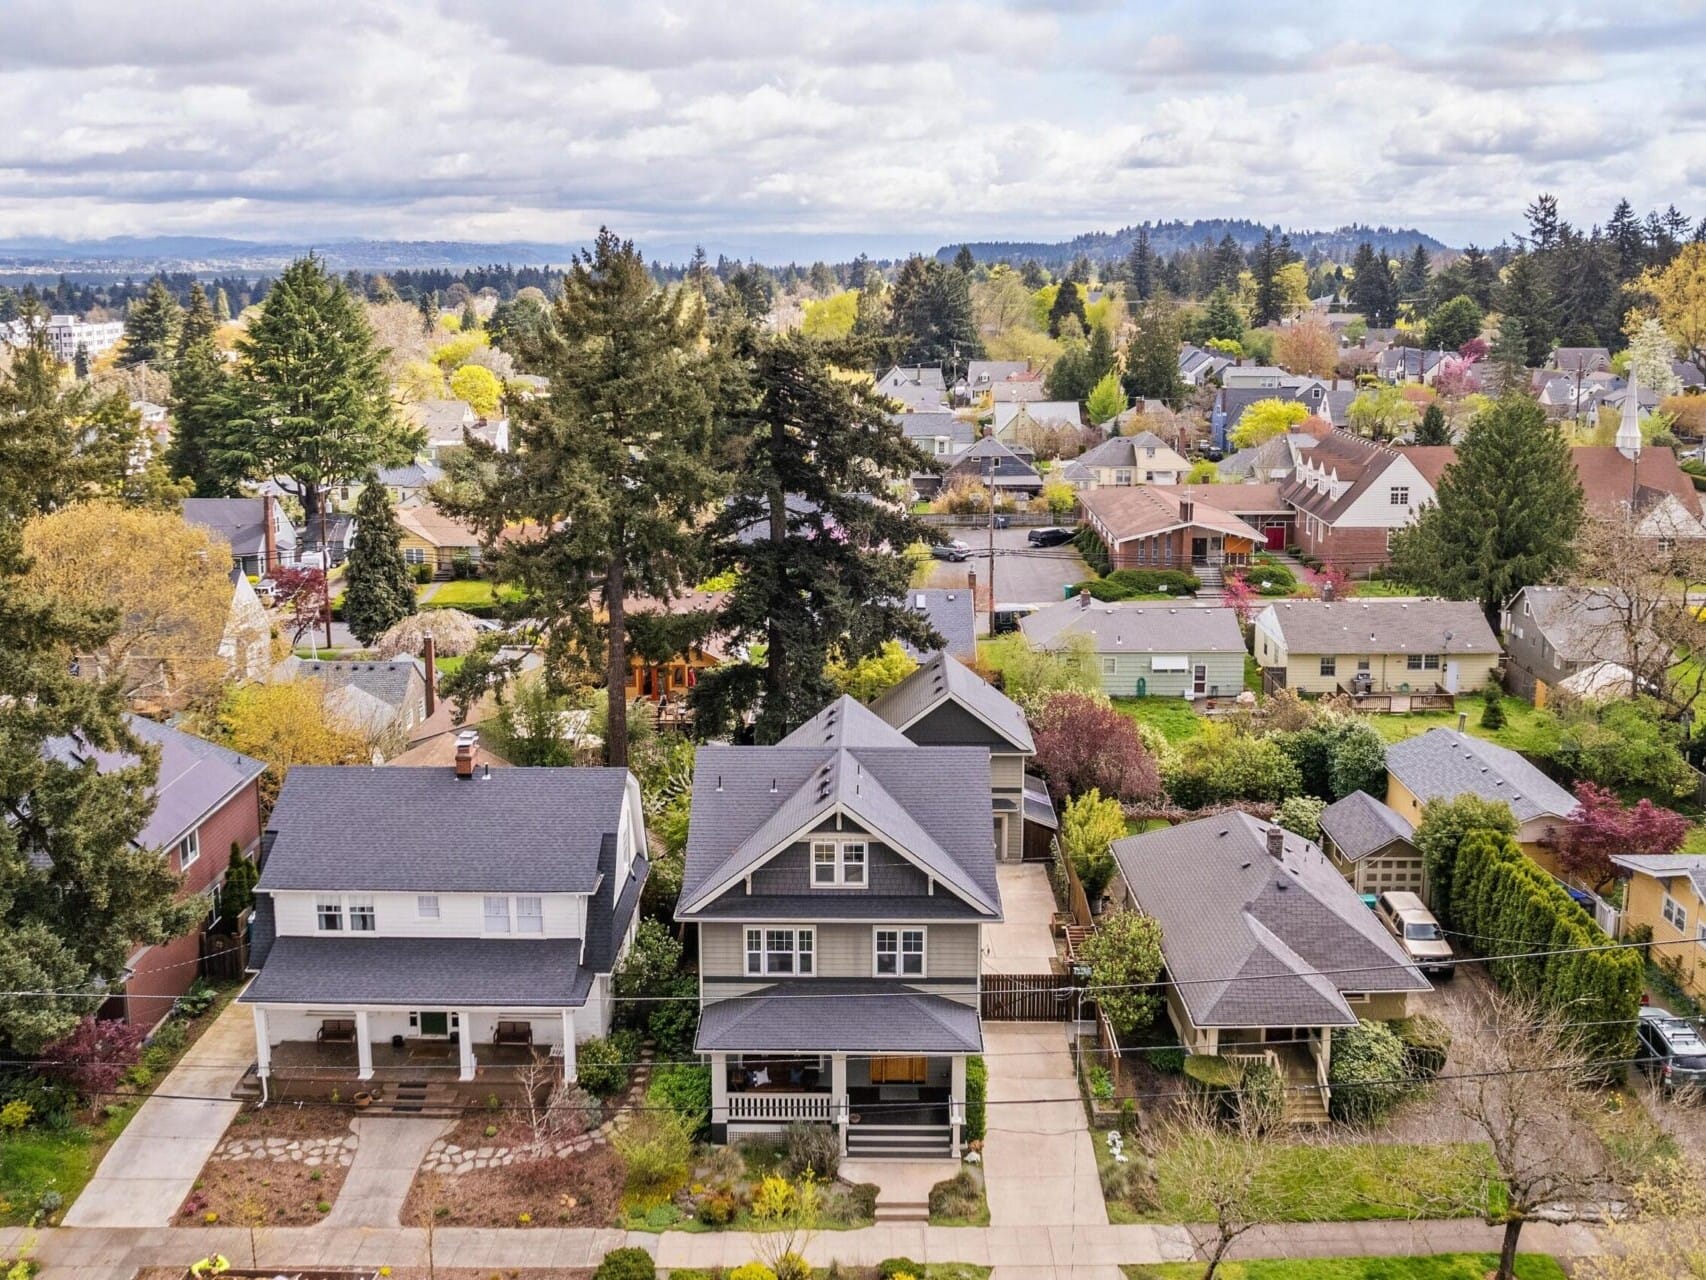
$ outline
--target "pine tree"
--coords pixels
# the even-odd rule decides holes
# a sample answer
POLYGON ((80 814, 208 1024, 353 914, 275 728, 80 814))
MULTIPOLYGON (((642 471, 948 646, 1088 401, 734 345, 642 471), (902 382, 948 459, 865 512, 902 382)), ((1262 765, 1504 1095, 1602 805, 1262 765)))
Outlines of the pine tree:
POLYGON ((1245 333, 1244 318, 1230 293, 1223 287, 1216 287, 1207 300, 1201 324, 1202 335, 1205 341, 1215 339, 1242 343, 1245 333))
POLYGON ((1210 288, 1223 288, 1233 292, 1238 289, 1241 274, 1246 265, 1243 252, 1236 240, 1229 233, 1224 236, 1213 252, 1209 283, 1210 288))
POLYGON ((1086 361, 1090 384, 1094 385, 1115 368, 1117 356, 1113 337, 1108 325, 1092 325, 1086 348, 1086 361))
POLYGON ((1025 287, 1033 292, 1046 286, 1049 282, 1049 275, 1035 259, 1027 259, 1021 268, 1021 277, 1025 287))
POLYGON ((1283 264, 1272 230, 1268 228, 1262 241, 1252 253, 1251 268, 1255 290, 1251 319, 1252 325, 1258 328, 1277 322, 1281 312, 1281 299, 1277 273, 1283 264))
POLYGON ((117 362, 121 368, 142 364, 165 366, 176 347, 181 311, 160 277, 156 277, 150 284, 144 296, 132 305, 126 319, 124 337, 118 353, 117 362))
POLYGON ((962 244, 956 254, 953 262, 954 266, 969 277, 975 271, 976 261, 968 245, 962 244))
POLYGON ((1523 254, 1514 259, 1507 269, 1499 294, 1501 315, 1519 319, 1526 342, 1526 363, 1530 368, 1544 367, 1550 355, 1557 333, 1557 308, 1543 264, 1534 254, 1523 254))
POLYGON ((727 729, 741 712, 754 712, 757 741, 774 742, 818 710, 836 694, 824 671, 832 656, 851 665, 899 637, 923 648, 940 643, 926 621, 904 602, 912 563, 902 550, 929 537, 909 513, 882 499, 888 482, 927 465, 872 390, 835 372, 862 363, 857 350, 819 342, 796 332, 770 334, 748 327, 733 342, 742 370, 740 402, 726 418, 724 448, 738 461, 732 496, 710 525, 708 542, 712 569, 737 571, 736 584, 719 610, 713 629, 730 644, 763 645, 763 663, 730 663, 704 674, 694 692, 696 728, 713 733, 727 729))
POLYGON ((1553 580, 1573 563, 1575 539, 1583 518, 1583 495, 1568 443, 1534 400, 1508 394, 1473 420, 1437 488, 1437 501, 1393 537, 1392 566, 1396 577, 1452 599, 1476 599, 1490 620, 1496 620, 1500 607, 1524 586, 1553 580))
POLYGON ((1179 404, 1184 392, 1178 369, 1179 341, 1179 322, 1176 309, 1167 299, 1158 297, 1145 305, 1136 323, 1136 329, 1127 349, 1122 380, 1124 391, 1129 397, 1159 399, 1171 406, 1179 404))
POLYGON ((1617 276, 1620 283, 1627 283, 1637 277, 1645 266, 1645 245, 1640 222, 1627 198, 1619 200, 1606 226, 1606 233, 1615 254, 1617 276))
POLYGON ((666 600, 681 589, 694 565, 694 523, 717 496, 722 481, 711 461, 713 389, 722 379, 721 351, 703 346, 703 313, 692 291, 658 289, 635 246, 602 228, 592 248, 579 254, 568 270, 532 363, 550 381, 550 394, 521 401, 512 416, 512 450, 504 453, 477 439, 450 457, 445 467, 451 493, 439 506, 470 521, 489 543, 517 522, 539 532, 504 542, 496 555, 497 573, 523 590, 525 611, 543 620, 545 649, 559 662, 602 663, 606 697, 605 759, 612 766, 628 760, 625 696, 632 628, 626 602, 636 594, 666 600))
POLYGON ((1414 433, 1414 444, 1421 446, 1442 446, 1451 444, 1451 436, 1448 423, 1442 408, 1436 401, 1428 404, 1414 433))
POLYGON ((406 462, 424 440, 420 432, 403 424, 395 414, 383 357, 361 303, 324 270, 322 262, 312 255, 292 263, 270 290, 259 315, 238 343, 239 360, 232 411, 207 449, 216 473, 252 479, 280 476, 302 501, 311 544, 320 541, 325 494, 329 488, 358 479, 376 468, 406 462))
POLYGON ((963 272, 917 254, 903 263, 889 292, 889 317, 886 329, 893 347, 893 358, 900 364, 941 366, 982 356, 982 347, 972 310, 969 283, 963 272))
POLYGON ((221 285, 217 290, 213 306, 215 318, 221 324, 229 322, 232 318, 230 301, 225 288, 221 285))
POLYGON ((355 511, 356 538, 349 554, 345 576, 344 619, 351 632, 363 646, 369 646, 395 624, 415 612, 414 580, 401 550, 402 533, 385 487, 376 477, 369 477, 357 500, 355 511))
POLYGON ((217 461, 228 421, 237 412, 229 369, 212 337, 212 312, 206 309, 205 294, 200 294, 201 308, 196 307, 197 292, 192 292, 191 307, 186 317, 183 337, 171 370, 169 403, 172 414, 173 432, 164 463, 171 477, 188 481, 197 497, 239 497, 242 475, 217 461))
POLYGON ((1410 256, 1405 260, 1398 286, 1400 298, 1415 301, 1425 297, 1430 274, 1430 260, 1424 245, 1418 242, 1410 256))
POLYGON ((462 333, 476 333, 480 327, 480 323, 477 311, 472 300, 468 299, 463 305, 460 318, 460 328, 462 333))
POLYGON ((1131 299, 1137 302, 1146 301, 1153 296, 1155 290, 1154 269, 1154 256, 1150 246, 1149 234, 1146 227, 1139 227, 1126 263, 1126 279, 1131 292, 1131 299))
POLYGON ((1529 389, 1528 338, 1521 318, 1513 315, 1501 316, 1497 334, 1489 352, 1488 363, 1494 375, 1495 388, 1502 394, 1526 394, 1529 389))
POLYGON ((436 293, 428 291, 421 294, 416 302, 423 334, 427 336, 433 335, 438 330, 438 302, 436 293))
POLYGON ((181 359, 187 349, 199 341, 211 341, 218 326, 204 289, 198 281, 192 284, 189 296, 189 302, 184 312, 178 336, 178 341, 173 353, 173 360, 181 359))
POLYGON ((1048 330, 1051 337, 1060 337, 1062 323, 1070 316, 1077 320, 1081 332, 1088 327, 1087 315, 1083 295, 1077 282, 1069 278, 1062 280, 1059 284, 1048 315, 1048 330))
POLYGON ((1353 258, 1349 299, 1353 307, 1364 314, 1370 326, 1378 328, 1389 327, 1394 324, 1397 316, 1398 290, 1390 265, 1383 253, 1377 253, 1372 244, 1364 242, 1358 246, 1353 258))

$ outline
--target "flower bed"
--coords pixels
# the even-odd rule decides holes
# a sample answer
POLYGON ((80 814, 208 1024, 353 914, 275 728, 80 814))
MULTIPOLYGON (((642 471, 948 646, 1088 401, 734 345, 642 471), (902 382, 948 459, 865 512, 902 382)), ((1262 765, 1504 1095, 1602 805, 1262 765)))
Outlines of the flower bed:
POLYGON ((302 1226, 319 1222, 332 1207, 354 1157, 358 1138, 349 1128, 350 1112, 343 1107, 273 1105, 258 1110, 248 1106, 234 1118, 179 1211, 177 1224, 187 1226, 302 1226))
POLYGON ((602 1133, 584 1130, 552 1136, 551 1144, 567 1144, 565 1155, 536 1154, 533 1135, 526 1123, 512 1113, 490 1117, 478 1113, 463 1117, 432 1149, 412 1184, 400 1218, 405 1226, 470 1226, 523 1228, 537 1226, 608 1226, 615 1218, 624 1179, 623 1164, 602 1133))

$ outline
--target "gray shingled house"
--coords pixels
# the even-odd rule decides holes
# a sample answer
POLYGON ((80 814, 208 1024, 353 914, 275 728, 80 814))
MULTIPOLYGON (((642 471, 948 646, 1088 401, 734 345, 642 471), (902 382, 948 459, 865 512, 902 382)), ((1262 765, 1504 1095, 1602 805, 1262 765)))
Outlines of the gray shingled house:
POLYGON ((576 1078, 575 1043, 606 1034, 610 1025, 610 976, 631 939, 648 864, 639 786, 625 768, 475 768, 471 751, 453 767, 299 766, 291 770, 268 823, 251 940, 251 965, 259 972, 241 998, 254 1011, 257 1074, 264 1089, 301 1096, 367 1081, 385 1102, 452 1105, 460 1083, 483 1099, 538 1055, 559 1063, 565 1080, 576 1078))
POLYGON ((1286 1093, 1288 1118, 1296 1122, 1325 1122, 1333 1031, 1366 1020, 1406 1017, 1412 995, 1432 988, 1315 842, 1233 810, 1163 830, 1121 839, 1112 846, 1126 889, 1127 905, 1152 917, 1161 925, 1168 1018, 1188 1052, 1243 1060, 1266 1060, 1294 1086, 1286 1093))
POLYGON ((979 969, 982 926, 1002 919, 990 822, 990 756, 987 747, 918 746, 857 702, 844 696, 773 747, 706 745, 697 753, 685 871, 676 918, 698 929, 702 1008, 696 1049, 711 1061, 713 1139, 777 1131, 794 1122, 834 1124, 849 1156, 914 1158, 958 1155, 965 1117, 967 1056, 982 1052, 979 969))
POLYGON ((1359 894, 1377 894, 1388 891, 1410 891, 1422 896, 1425 892, 1424 860, 1414 844, 1414 829, 1410 822, 1376 798, 1358 790, 1326 807, 1320 818, 1323 850, 1359 894))

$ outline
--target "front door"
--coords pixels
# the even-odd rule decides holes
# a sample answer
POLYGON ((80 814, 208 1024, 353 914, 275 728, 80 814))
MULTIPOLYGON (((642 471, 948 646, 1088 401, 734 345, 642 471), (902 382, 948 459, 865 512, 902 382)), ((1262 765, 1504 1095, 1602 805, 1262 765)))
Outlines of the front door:
POLYGON ((1269 551, 1283 551, 1286 539, 1286 530, 1284 524, 1271 524, 1264 527, 1265 545, 1269 551))
POLYGON ((1209 540, 1205 537, 1192 537, 1191 542, 1191 558, 1193 564, 1206 564, 1208 557, 1209 540))
POLYGON ((1207 683, 1206 665, 1198 664, 1193 667, 1193 694, 1202 695, 1206 693, 1207 683))
POLYGON ((418 1018, 419 1034, 424 1038, 446 1038, 449 1033, 449 1014, 444 1011, 421 1011, 418 1018))

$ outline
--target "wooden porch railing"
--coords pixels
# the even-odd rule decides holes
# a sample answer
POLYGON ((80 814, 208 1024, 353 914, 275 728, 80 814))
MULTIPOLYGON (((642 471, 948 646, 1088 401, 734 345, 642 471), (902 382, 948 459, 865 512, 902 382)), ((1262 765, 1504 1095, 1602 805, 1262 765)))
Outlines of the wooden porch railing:
POLYGON ((730 1121, 830 1121, 836 1117, 836 1098, 832 1093, 748 1092, 728 1094, 728 1117, 730 1121))

